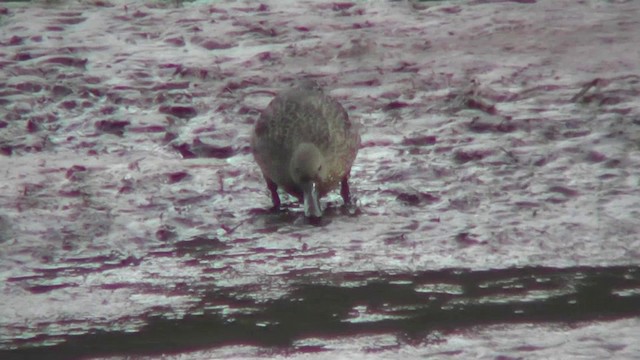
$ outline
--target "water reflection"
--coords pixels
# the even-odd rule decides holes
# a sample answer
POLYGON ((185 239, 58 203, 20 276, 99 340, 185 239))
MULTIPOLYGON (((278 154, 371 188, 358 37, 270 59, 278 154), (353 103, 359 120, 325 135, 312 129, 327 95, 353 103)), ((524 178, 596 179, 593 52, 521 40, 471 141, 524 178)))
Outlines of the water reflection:
POLYGON ((405 340, 420 340, 435 331, 444 332, 482 325, 514 323, 601 321, 640 316, 640 266, 561 268, 533 267, 479 271, 461 269, 391 274, 374 272, 333 274, 331 279, 300 282, 279 299, 267 300, 251 297, 252 285, 229 288, 212 288, 196 284, 191 292, 198 294, 199 301, 183 316, 157 309, 142 316, 129 319, 131 323, 145 323, 136 330, 104 326, 77 330, 67 333, 43 333, 24 338, 3 339, 0 357, 4 359, 21 358, 74 358, 88 356, 130 355, 172 353, 236 344, 276 347, 295 347, 298 340, 315 337, 328 338, 365 334, 392 333, 405 340))

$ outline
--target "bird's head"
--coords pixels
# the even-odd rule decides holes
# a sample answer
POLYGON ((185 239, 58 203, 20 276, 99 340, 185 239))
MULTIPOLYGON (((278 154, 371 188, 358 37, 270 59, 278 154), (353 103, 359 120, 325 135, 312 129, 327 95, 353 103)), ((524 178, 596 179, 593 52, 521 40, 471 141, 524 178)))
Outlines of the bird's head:
POLYGON ((296 148, 290 161, 289 167, 290 177, 298 188, 302 190, 304 203, 305 216, 321 217, 322 213, 319 200, 319 196, 318 185, 325 176, 326 172, 325 158, 317 147, 310 143, 302 143, 296 148))

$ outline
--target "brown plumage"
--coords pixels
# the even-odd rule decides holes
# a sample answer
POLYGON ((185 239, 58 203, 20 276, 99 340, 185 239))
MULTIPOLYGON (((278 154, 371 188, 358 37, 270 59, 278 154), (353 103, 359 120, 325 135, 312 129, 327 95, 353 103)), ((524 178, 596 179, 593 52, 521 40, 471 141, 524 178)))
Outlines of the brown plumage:
POLYGON ((356 128, 352 125, 344 108, 336 100, 325 94, 315 81, 304 80, 298 86, 284 91, 277 95, 262 113, 256 124, 251 140, 253 154, 262 171, 271 194, 274 208, 280 208, 280 199, 277 192, 278 186, 303 202, 306 216, 318 217, 322 215, 319 199, 341 184, 341 194, 346 205, 350 201, 348 178, 360 144, 360 137, 356 128))

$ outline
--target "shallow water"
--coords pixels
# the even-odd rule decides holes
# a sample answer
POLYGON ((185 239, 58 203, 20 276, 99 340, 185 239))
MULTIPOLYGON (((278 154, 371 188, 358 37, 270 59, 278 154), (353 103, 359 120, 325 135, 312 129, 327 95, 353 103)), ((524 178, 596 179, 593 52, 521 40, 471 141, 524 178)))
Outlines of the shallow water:
POLYGON ((57 358, 172 355, 193 358, 230 357, 434 357, 465 358, 632 357, 640 352, 634 336, 640 329, 638 318, 640 229, 640 124, 638 55, 640 6, 636 2, 572 1, 436 3, 421 10, 403 2, 339 3, 302 1, 250 3, 135 4, 93 1, 69 4, 0 5, 0 238, 0 358, 57 358), (363 144, 351 173, 355 205, 345 209, 337 192, 324 199, 327 214, 320 224, 310 224, 291 198, 282 213, 269 213, 270 198, 247 146, 253 121, 274 94, 303 73, 318 79, 362 127, 363 144))

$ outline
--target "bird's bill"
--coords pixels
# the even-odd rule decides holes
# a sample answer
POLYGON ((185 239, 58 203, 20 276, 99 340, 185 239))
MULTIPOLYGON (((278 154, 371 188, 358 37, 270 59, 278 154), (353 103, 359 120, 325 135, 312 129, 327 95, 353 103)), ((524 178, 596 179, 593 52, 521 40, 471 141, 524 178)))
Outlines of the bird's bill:
POLYGON ((321 207, 319 199, 319 195, 316 182, 314 181, 309 181, 303 185, 304 202, 304 206, 305 216, 310 217, 322 217, 322 212, 321 207))

